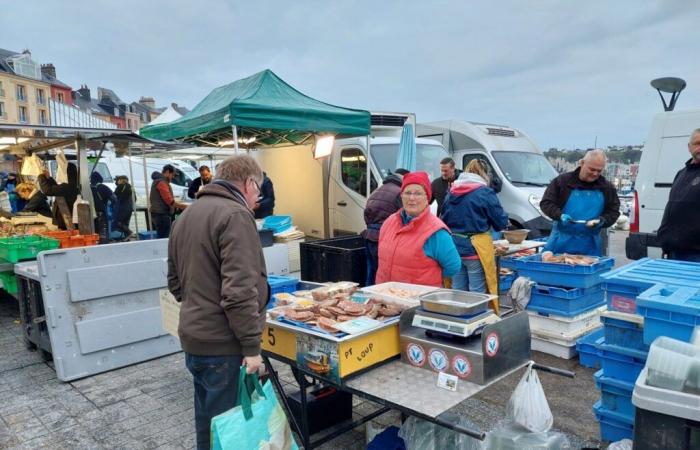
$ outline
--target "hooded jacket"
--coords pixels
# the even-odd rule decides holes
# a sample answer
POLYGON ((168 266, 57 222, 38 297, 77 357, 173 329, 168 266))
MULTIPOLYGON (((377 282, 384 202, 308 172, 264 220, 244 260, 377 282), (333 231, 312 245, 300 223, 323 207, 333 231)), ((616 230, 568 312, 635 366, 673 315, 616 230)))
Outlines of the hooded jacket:
POLYGON ((263 253, 254 218, 241 193, 231 184, 218 180, 203 187, 199 192, 197 201, 186 209, 175 223, 169 240, 168 265, 168 289, 181 304, 179 335, 183 350, 191 354, 204 356, 227 355, 255 356, 260 353, 261 338, 266 316, 266 305, 269 299, 269 290, 263 253))
POLYGON ((152 181, 149 194, 150 204, 150 213, 155 214, 171 215, 175 212, 173 207, 174 199, 172 188, 161 172, 155 171, 151 174, 152 181), (163 182, 167 187, 167 192, 169 192, 169 198, 164 198, 160 186, 163 182))
POLYGON ((661 245, 665 252, 700 253, 700 234, 697 229, 700 218, 700 164, 692 164, 692 159, 687 161, 684 168, 677 173, 674 179, 661 223, 657 233, 661 245))
POLYGON ((390 215, 398 211, 402 205, 400 197, 400 193, 402 182, 402 177, 397 174, 391 174, 385 179, 384 183, 371 194, 367 202, 364 212, 364 220, 368 228, 362 232, 362 237, 369 241, 378 242, 381 226, 390 215))
POLYGON ((473 234, 485 232, 492 228, 496 230, 504 230, 508 225, 509 221, 507 213, 503 209, 495 192, 486 184, 485 180, 478 175, 470 173, 462 173, 454 183, 447 196, 443 208, 442 219, 451 231, 454 242, 461 257, 472 257, 477 255, 469 236, 473 234))
POLYGON ((115 213, 116 211, 117 202, 116 197, 111 189, 107 186, 103 184, 103 177, 97 172, 92 172, 90 178, 95 210, 104 213, 106 212, 106 207, 110 202, 112 206, 112 212, 115 213))

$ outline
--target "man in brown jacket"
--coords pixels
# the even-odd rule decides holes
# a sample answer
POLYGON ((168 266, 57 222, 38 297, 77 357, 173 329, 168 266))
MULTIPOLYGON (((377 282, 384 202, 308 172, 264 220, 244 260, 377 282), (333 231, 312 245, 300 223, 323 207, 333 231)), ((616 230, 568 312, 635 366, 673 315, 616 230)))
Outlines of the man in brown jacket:
POLYGON ((251 207, 256 203, 263 176, 260 167, 251 157, 243 155, 228 158, 219 165, 216 180, 201 189, 197 201, 184 212, 174 226, 169 240, 168 281, 169 290, 181 304, 179 336, 186 358, 186 365, 193 377, 195 392, 195 419, 198 450, 210 449, 210 422, 213 417, 236 406, 238 375, 241 365, 246 365, 248 373, 256 372, 261 364, 260 347, 269 293, 264 258, 251 207))

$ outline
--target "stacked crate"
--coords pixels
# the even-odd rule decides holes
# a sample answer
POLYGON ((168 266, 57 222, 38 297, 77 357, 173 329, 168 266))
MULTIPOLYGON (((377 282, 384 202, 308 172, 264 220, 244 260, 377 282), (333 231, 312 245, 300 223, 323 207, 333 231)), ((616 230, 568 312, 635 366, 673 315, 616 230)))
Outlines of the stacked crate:
POLYGON ((599 315, 604 309, 605 300, 601 275, 611 269, 614 264, 613 258, 603 256, 591 266, 575 266, 566 264, 542 262, 540 254, 512 260, 502 265, 514 268, 520 276, 528 277, 534 283, 527 309, 529 314, 532 339, 532 349, 568 359, 577 355, 576 340, 600 327, 599 315))

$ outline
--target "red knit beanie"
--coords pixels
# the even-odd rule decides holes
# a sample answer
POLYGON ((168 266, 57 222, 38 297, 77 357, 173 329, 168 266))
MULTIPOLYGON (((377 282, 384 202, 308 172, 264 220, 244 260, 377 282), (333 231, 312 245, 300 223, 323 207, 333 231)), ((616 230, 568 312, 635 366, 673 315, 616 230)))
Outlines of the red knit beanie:
POLYGON ((417 184, 423 187, 427 195, 428 201, 432 198, 431 184, 427 172, 420 171, 422 172, 412 172, 404 175, 403 178, 401 190, 401 194, 405 190, 407 186, 413 184, 417 184))

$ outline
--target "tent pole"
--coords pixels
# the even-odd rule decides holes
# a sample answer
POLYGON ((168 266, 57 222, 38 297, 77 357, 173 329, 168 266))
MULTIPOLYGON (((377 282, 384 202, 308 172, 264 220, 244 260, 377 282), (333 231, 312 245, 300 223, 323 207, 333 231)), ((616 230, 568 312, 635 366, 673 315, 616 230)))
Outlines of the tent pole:
POLYGON ((366 137, 367 161, 367 165, 366 163, 367 168, 366 187, 366 195, 368 199, 371 193, 371 139, 369 134, 366 137))
POLYGON ((147 210, 146 208, 145 216, 147 223, 147 230, 151 230, 152 220, 150 210, 150 196, 148 179, 147 172, 147 163, 145 153, 145 148, 144 144, 141 144, 142 157, 144 177, 144 182, 147 210))
MULTIPOLYGON (((127 148, 129 161, 129 165, 130 181, 132 184, 132 200, 134 204, 134 208, 136 204, 135 194, 135 190, 133 186, 134 181, 133 172, 133 168, 131 156, 131 146, 130 144, 127 148)), ((135 218, 134 224, 135 222, 136 233, 138 234, 139 231, 138 220, 135 218)), ((127 226, 129 225, 128 223, 127 226)))
POLYGON ((238 141, 238 137, 237 126, 233 125, 232 128, 232 133, 234 145, 235 153, 237 156, 239 151, 238 141))

